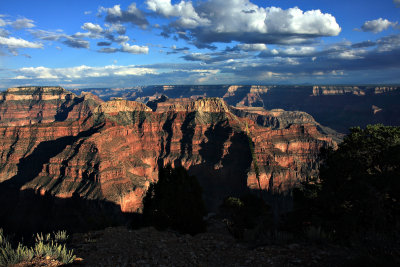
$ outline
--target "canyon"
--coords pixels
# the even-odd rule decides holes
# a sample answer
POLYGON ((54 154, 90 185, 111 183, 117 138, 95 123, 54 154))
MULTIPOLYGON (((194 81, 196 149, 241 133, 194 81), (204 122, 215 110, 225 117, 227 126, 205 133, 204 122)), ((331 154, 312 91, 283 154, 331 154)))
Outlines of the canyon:
POLYGON ((173 166, 183 165, 192 174, 197 177, 203 189, 203 197, 209 211, 214 211, 226 196, 239 196, 246 192, 263 190, 273 193, 286 192, 306 179, 316 177, 319 164, 318 155, 321 148, 335 147, 340 137, 336 132, 319 124, 308 113, 297 111, 285 111, 281 109, 266 110, 259 107, 231 106, 220 97, 170 99, 166 97, 153 98, 148 104, 119 98, 115 98, 106 102, 91 93, 85 92, 77 95, 60 87, 20 87, 8 89, 0 95, 0 187, 4 193, 12 189, 21 192, 32 192, 39 196, 49 196, 59 199, 72 199, 76 197, 89 200, 103 200, 118 206, 124 213, 140 213, 142 209, 142 200, 149 185, 158 180, 158 169, 169 164, 173 166))
MULTIPOLYGON (((400 125, 400 86, 393 85, 387 86, 379 86, 365 85, 361 86, 347 85, 334 85, 330 86, 306 85, 206 85, 161 85, 157 86, 145 86, 126 88, 83 89, 98 95, 106 100, 115 97, 121 97, 128 100, 143 102, 151 101, 164 95, 170 98, 180 98, 219 97, 224 99, 227 104, 238 107, 246 106, 251 107, 262 107, 267 110, 276 109, 283 109, 289 111, 304 111, 311 115, 321 124, 342 133, 347 133, 349 128, 356 126, 364 127, 369 124, 381 123, 394 126, 400 125)), ((75 91, 80 94, 82 89, 75 91)))

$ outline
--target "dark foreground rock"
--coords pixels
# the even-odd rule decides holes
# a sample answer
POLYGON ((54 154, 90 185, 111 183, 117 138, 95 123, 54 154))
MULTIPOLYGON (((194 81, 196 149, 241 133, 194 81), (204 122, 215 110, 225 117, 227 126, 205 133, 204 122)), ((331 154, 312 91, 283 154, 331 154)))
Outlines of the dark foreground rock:
POLYGON ((83 258, 83 262, 73 265, 96 266, 339 266, 350 257, 349 250, 329 245, 325 245, 296 243, 280 245, 251 246, 247 243, 239 243, 223 228, 216 228, 207 232, 193 236, 167 231, 162 232, 150 227, 136 230, 132 230, 122 227, 118 227, 82 234, 74 234, 72 242, 76 255, 83 258))

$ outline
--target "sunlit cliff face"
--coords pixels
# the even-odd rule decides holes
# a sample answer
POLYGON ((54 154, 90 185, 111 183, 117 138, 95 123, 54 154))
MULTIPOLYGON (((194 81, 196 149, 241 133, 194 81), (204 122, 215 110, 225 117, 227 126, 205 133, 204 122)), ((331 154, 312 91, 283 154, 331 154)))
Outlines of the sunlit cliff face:
POLYGON ((105 199, 120 205, 123 211, 141 211, 142 199, 150 183, 157 181, 159 167, 167 164, 182 165, 198 178, 204 190, 204 198, 209 208, 214 209, 223 198, 229 195, 239 195, 249 189, 278 191, 283 192, 307 177, 314 175, 318 167, 317 156, 320 148, 335 145, 331 138, 317 129, 318 125, 307 113, 278 110, 270 112, 260 109, 245 108, 235 109, 228 106, 221 98, 167 100, 158 104, 154 110, 141 103, 119 99, 103 102, 88 94, 78 96, 62 89, 11 89, 3 94, 1 105, 0 133, 3 137, 0 143, 1 159, 0 180, 23 190, 30 188, 41 194, 47 193, 64 198, 77 194, 90 199, 105 199), (249 137, 254 146, 254 156, 250 150, 249 137), (255 161, 259 168, 257 176, 254 170, 255 161))

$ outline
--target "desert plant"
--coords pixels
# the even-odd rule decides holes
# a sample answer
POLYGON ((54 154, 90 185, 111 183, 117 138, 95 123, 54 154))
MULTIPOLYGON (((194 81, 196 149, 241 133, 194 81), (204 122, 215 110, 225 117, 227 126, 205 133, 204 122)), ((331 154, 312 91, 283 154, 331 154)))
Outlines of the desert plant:
POLYGON ((51 241, 51 234, 49 233, 44 235, 43 233, 37 233, 35 236, 35 242, 37 243, 41 242, 45 242, 46 243, 51 241))
POLYGON ((69 236, 65 230, 60 231, 54 232, 53 231, 54 239, 57 243, 66 243, 68 241, 69 237, 69 236))
POLYGON ((16 249, 13 249, 10 243, 7 243, 3 245, 5 246, 0 247, 0 266, 9 266, 24 261, 28 261, 32 259, 33 257, 33 253, 32 249, 26 247, 19 243, 16 249))
POLYGON ((74 261, 76 258, 77 257, 73 254, 73 250, 67 250, 65 246, 66 245, 64 245, 61 250, 58 257, 59 261, 65 264, 68 264, 74 262, 74 261))
POLYGON ((4 244, 8 241, 5 235, 4 234, 3 230, 4 229, 0 228, 0 247, 4 246, 2 245, 4 244))
POLYGON ((49 234, 38 233, 34 236, 36 244, 37 243, 41 242, 46 243, 50 243, 48 242, 54 241, 57 243, 66 243, 69 237, 66 231, 65 230, 59 231, 51 233, 53 234, 47 233, 49 234))
POLYGON ((11 244, 7 237, 4 234, 3 230, 1 228, 0 231, 0 266, 8 266, 10 265, 20 263, 18 262, 29 260, 33 258, 33 250, 19 243, 16 249, 13 249, 11 244))
POLYGON ((73 254, 73 250, 67 250, 66 246, 58 243, 57 240, 64 242, 68 237, 65 231, 61 231, 54 233, 54 238, 51 237, 51 234, 44 234, 40 233, 35 235, 35 244, 33 248, 30 248, 18 242, 17 248, 14 249, 8 239, 4 234, 3 230, 0 228, 0 266, 8 266, 19 263, 19 262, 28 261, 35 257, 50 257, 59 261, 65 264, 68 264, 73 262, 76 256, 73 254))
POLYGON ((253 229, 257 231, 257 238, 259 238, 261 233, 270 231, 270 227, 272 226, 272 216, 270 207, 259 197, 253 194, 246 194, 239 198, 234 197, 230 197, 226 198, 220 208, 221 212, 227 217, 227 225, 229 230, 236 238, 240 239, 244 239, 244 233, 248 230, 253 229))
POLYGON ((34 255, 40 257, 46 257, 48 256, 61 262, 65 264, 68 264, 73 262, 76 256, 74 255, 73 254, 73 250, 68 251, 65 245, 62 245, 57 243, 52 240, 48 243, 38 242, 33 249, 34 255))
POLYGON ((328 235, 326 233, 319 225, 319 227, 313 226, 311 226, 307 228, 305 232, 305 235, 308 240, 316 242, 320 242, 328 239, 328 235))
POLYGON ((239 198, 235 197, 228 197, 224 200, 223 205, 223 207, 233 210, 237 210, 243 207, 244 205, 243 201, 239 198))

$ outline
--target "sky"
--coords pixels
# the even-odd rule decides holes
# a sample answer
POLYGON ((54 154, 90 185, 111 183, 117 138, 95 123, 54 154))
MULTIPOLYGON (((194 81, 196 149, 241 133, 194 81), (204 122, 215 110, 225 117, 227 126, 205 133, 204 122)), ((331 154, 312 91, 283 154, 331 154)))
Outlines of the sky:
POLYGON ((15 86, 36 85, 58 85, 68 88, 125 88, 143 85, 174 84, 400 84, 400 0, 301 0, 297 1, 291 0, 146 0, 140 1, 78 0, 0 0, 0 90, 15 86))

